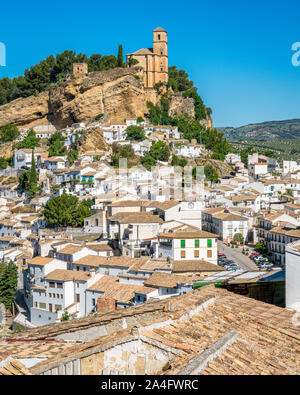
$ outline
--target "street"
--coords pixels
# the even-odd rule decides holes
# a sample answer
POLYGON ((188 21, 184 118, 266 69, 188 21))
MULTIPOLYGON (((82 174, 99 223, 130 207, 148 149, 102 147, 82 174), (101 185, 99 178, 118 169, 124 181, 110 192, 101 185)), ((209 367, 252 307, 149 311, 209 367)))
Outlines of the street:
POLYGON ((233 260, 237 265, 241 267, 241 269, 249 271, 258 271, 258 269, 256 265, 250 258, 245 255, 242 254, 242 247, 236 248, 232 248, 225 245, 220 241, 218 241, 218 252, 220 253, 224 253, 228 259, 233 260))

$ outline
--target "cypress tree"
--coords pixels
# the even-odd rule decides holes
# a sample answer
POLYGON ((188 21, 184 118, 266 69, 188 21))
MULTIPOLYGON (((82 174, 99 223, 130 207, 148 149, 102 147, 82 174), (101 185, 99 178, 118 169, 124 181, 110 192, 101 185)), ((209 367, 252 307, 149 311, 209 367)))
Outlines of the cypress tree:
POLYGON ((123 56, 123 50, 122 45, 119 45, 118 53, 117 62, 117 67, 124 67, 123 56))
POLYGON ((18 270, 16 265, 11 261, 10 261, 5 268, 5 269, 1 276, 0 281, 0 303, 4 304, 6 309, 10 309, 15 299, 15 293, 17 288, 18 274, 18 270))
POLYGON ((35 160, 34 156, 34 152, 32 149, 32 155, 31 168, 29 176, 29 193, 31 197, 35 196, 38 190, 38 174, 36 168, 35 160))

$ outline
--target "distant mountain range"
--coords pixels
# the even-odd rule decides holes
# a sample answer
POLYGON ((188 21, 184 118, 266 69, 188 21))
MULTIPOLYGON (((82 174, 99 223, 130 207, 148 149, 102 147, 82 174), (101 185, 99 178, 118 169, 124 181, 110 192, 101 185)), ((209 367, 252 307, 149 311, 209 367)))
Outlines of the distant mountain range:
POLYGON ((250 140, 275 140, 300 139, 300 119, 292 119, 292 120, 264 122, 264 123, 251 124, 237 128, 229 127, 219 127, 218 130, 223 132, 225 136, 229 141, 250 140))

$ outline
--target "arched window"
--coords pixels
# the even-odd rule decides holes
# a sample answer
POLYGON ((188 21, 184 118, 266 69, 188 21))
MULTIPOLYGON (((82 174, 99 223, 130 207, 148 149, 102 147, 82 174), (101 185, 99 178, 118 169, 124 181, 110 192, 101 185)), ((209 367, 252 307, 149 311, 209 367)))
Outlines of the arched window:
POLYGON ((158 39, 160 42, 161 38, 161 35, 159 33, 158 35, 158 39))

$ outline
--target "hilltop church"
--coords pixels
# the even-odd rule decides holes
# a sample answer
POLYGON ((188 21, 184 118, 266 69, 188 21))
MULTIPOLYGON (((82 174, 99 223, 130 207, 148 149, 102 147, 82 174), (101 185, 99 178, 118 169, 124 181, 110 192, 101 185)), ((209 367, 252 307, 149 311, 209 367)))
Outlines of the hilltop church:
POLYGON ((168 81, 168 34, 165 30, 159 27, 153 31, 153 48, 145 48, 141 49, 136 52, 126 55, 127 61, 127 66, 131 65, 130 64, 130 59, 134 59, 138 61, 138 65, 142 67, 145 71, 144 76, 144 84, 145 88, 153 88, 155 84, 160 82, 167 83, 168 81))

